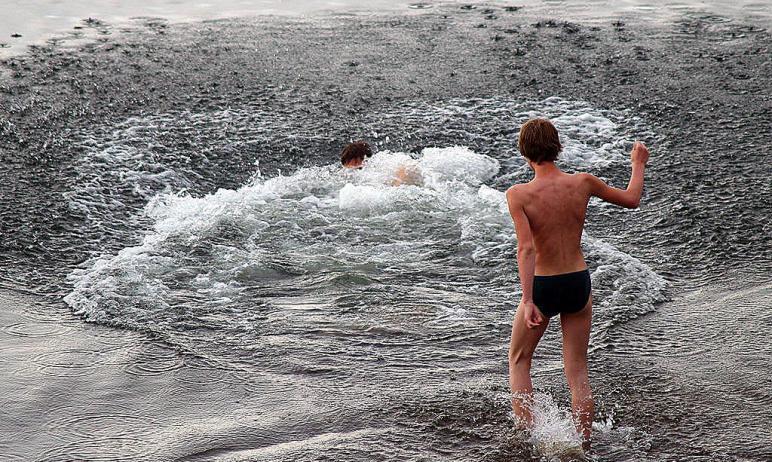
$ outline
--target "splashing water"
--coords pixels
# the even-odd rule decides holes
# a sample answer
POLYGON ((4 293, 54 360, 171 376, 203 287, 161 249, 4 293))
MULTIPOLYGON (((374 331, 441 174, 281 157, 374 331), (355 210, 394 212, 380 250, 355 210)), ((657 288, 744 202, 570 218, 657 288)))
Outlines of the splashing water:
MULTIPOLYGON (((270 110, 257 106, 200 112, 180 111, 166 114, 135 116, 114 125, 96 126, 85 132, 73 134, 74 142, 83 148, 84 155, 75 162, 75 178, 72 189, 65 194, 73 211, 86 217, 96 229, 93 238, 101 241, 104 235, 116 235, 128 223, 132 228, 143 227, 135 215, 154 195, 188 190, 198 194, 253 165, 268 153, 279 152, 286 146, 305 146, 318 149, 351 137, 350 128, 336 128, 323 118, 298 117, 296 113, 270 110)), ((455 99, 439 102, 408 102, 370 114, 356 114, 356 133, 361 133, 374 145, 383 149, 461 145, 470 146, 474 151, 496 158, 507 168, 492 180, 492 186, 502 188, 527 177, 527 168, 517 150, 517 127, 528 118, 539 116, 550 118, 560 131, 563 146, 562 162, 572 168, 585 169, 604 166, 625 160, 626 130, 638 136, 648 131, 636 116, 624 111, 599 110, 586 103, 551 97, 541 101, 526 102, 507 99, 455 99)), ((458 156, 456 170, 464 174, 470 166, 458 156)))
POLYGON ((550 460, 569 457, 584 460, 581 436, 577 433, 570 410, 560 408, 554 401, 551 395, 546 393, 534 392, 531 408, 534 423, 530 429, 530 441, 538 453, 550 460))
MULTIPOLYGON (((403 153, 379 152, 362 171, 343 171, 333 166, 305 168, 292 175, 265 179, 257 178, 239 190, 220 190, 201 199, 183 194, 162 194, 150 202, 144 212, 156 224, 139 245, 95 259, 90 265, 71 273, 74 289, 65 300, 87 320, 154 332, 189 347, 217 338, 224 350, 248 347, 270 331, 304 335, 298 325, 314 330, 316 323, 336 323, 367 344, 381 342, 366 335, 370 325, 417 332, 458 323, 449 312, 483 320, 491 316, 483 313, 492 307, 502 309, 512 298, 511 288, 515 285, 513 255, 516 244, 503 194, 482 184, 498 174, 498 161, 463 147, 425 149, 416 160, 403 153), (425 185, 390 186, 396 166, 410 161, 419 167, 425 185), (303 312, 316 312, 316 316, 296 316, 300 305, 303 312)), ((610 325, 619 316, 620 304, 627 303, 626 317, 649 310, 663 288, 663 281, 642 263, 589 236, 583 243, 601 294, 608 294, 598 307, 600 325, 610 325)), ((339 363, 343 355, 324 362, 339 363)))

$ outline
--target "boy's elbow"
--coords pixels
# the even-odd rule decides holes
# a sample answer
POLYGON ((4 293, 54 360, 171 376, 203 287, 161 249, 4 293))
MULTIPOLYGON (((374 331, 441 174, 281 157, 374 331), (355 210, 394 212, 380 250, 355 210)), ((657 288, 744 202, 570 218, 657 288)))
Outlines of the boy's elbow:
POLYGON ((532 244, 528 243, 529 244, 518 244, 517 252, 518 256, 528 256, 532 255, 535 251, 535 250, 532 244))
POLYGON ((621 205, 626 208, 631 209, 636 209, 640 206, 641 194, 636 191, 632 191, 628 190, 626 194, 621 198, 623 199, 621 205))
POLYGON ((627 208, 632 209, 637 209, 640 205, 640 198, 636 199, 634 199, 630 200, 627 204, 625 204, 627 208))

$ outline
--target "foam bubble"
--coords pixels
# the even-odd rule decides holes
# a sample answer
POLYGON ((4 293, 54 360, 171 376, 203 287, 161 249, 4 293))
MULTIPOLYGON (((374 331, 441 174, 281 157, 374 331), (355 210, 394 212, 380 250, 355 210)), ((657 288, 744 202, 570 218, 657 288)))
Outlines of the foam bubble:
POLYGON ((653 310, 655 305, 665 300, 667 284, 664 278, 638 259, 617 249, 611 245, 585 233, 583 240, 583 248, 586 258, 598 264, 591 274, 594 300, 593 307, 595 329, 593 333, 594 348, 605 346, 605 336, 611 326, 625 322, 653 310))
POLYGON ((490 157, 476 153, 464 146, 458 146, 447 148, 424 148, 419 164, 422 169, 430 173, 429 177, 434 185, 456 181, 471 185, 479 185, 491 179, 499 172, 500 166, 498 161, 490 157))

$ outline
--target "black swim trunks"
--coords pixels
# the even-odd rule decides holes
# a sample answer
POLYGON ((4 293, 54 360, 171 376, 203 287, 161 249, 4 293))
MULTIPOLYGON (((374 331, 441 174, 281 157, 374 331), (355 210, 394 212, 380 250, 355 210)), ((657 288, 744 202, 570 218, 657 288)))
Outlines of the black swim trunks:
POLYGON ((584 308, 591 294, 591 281, 589 271, 587 269, 576 272, 546 276, 535 276, 533 286, 533 302, 547 319, 560 313, 576 313, 584 308))

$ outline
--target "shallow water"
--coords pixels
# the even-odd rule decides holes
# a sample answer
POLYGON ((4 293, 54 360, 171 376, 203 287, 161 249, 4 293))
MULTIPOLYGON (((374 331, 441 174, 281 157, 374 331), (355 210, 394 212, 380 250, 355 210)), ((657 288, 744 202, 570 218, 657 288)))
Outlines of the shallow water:
MULTIPOLYGON (((514 235, 500 191, 531 176, 514 148, 518 125, 531 116, 543 115, 555 120, 565 146, 562 166, 571 171, 590 171, 621 185, 627 172, 627 152, 633 139, 658 139, 655 131, 631 104, 605 107, 563 97, 498 96, 429 99, 397 97, 370 110, 336 114, 325 104, 271 106, 267 100, 308 97, 295 87, 267 83, 256 98, 192 96, 200 104, 135 110, 91 123, 63 127, 53 143, 68 156, 53 164, 54 186, 42 184, 31 202, 19 201, 17 215, 51 191, 62 204, 45 239, 24 228, 15 233, 2 283, 62 296, 78 320, 67 318, 54 303, 9 319, 0 332, 6 338, 22 340, 1 359, 20 388, 53 382, 33 399, 14 399, 4 407, 17 423, 7 453, 51 460, 83 457, 201 460, 452 460, 569 459, 576 455, 561 370, 558 327, 552 325, 535 357, 539 424, 531 437, 513 432, 506 383, 506 353, 510 321, 518 298, 514 235), (330 154, 352 136, 368 138, 379 151, 361 171, 343 172, 330 154), (414 185, 390 185, 397 165, 412 164, 421 179, 414 185), (119 329, 91 328, 79 338, 82 320, 119 329), (35 411, 50 406, 51 418, 40 418, 35 411)), ((668 189, 683 188, 673 174, 700 155, 684 151, 688 163, 660 157, 641 210, 626 212, 592 201, 583 246, 592 273, 596 305, 590 357, 598 405, 595 458, 617 460, 764 458, 768 450, 768 394, 754 384, 768 381, 764 331, 769 295, 764 247, 752 254, 744 273, 724 271, 745 251, 765 242, 747 231, 764 220, 762 203, 748 194, 763 172, 748 172, 740 184, 731 166, 716 165, 710 173, 688 171, 693 181, 724 185, 719 203, 702 189, 670 202, 668 189), (738 344, 734 333, 750 321, 760 322, 744 332, 748 347, 738 344), (698 292, 676 300, 664 314, 662 302, 696 287, 698 292), (738 236, 729 246, 701 234, 738 236), (725 220, 742 201, 744 221, 725 220), (730 302, 743 308, 715 315, 730 302), (723 421, 734 430, 717 439, 723 421), (716 292, 699 292, 714 283, 716 292)), ((347 97, 320 85, 330 99, 347 97)), ((17 131, 7 123, 2 129, 8 140, 17 131)), ((39 206, 31 218, 46 215, 47 207, 39 206)), ((144 76, 155 85, 164 78, 144 76)))
POLYGON ((459 6, 484 10, 487 6, 515 8, 530 16, 565 15, 588 22, 631 17, 662 22, 675 20, 685 13, 700 13, 752 20, 763 25, 769 25, 772 20, 772 10, 766 1, 753 0, 704 2, 694 0, 675 2, 644 0, 611 1, 607 0, 579 1, 572 0, 480 1, 409 1, 371 0, 367 2, 348 0, 264 0, 254 1, 232 0, 212 2, 190 2, 175 0, 143 0, 139 2, 111 2, 84 0, 62 2, 57 0, 35 0, 23 2, 23 6, 12 0, 1 0, 0 8, 13 9, 14 14, 0 16, 0 58, 23 53, 29 44, 41 45, 48 41, 62 41, 75 45, 113 33, 109 24, 120 24, 125 28, 136 27, 144 17, 161 18, 175 22, 244 17, 258 15, 311 15, 328 14, 419 13, 438 7, 459 6))

